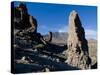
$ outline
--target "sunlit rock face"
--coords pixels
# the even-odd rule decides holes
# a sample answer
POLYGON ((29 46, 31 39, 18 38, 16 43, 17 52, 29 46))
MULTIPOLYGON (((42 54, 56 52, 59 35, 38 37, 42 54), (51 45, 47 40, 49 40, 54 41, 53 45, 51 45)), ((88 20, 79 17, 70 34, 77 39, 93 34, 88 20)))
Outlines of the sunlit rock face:
POLYGON ((69 34, 67 43, 68 49, 66 50, 66 54, 67 58, 66 63, 67 63, 73 66, 77 67, 81 69, 89 69, 90 63, 91 63, 91 59, 89 57, 88 48, 88 44, 86 39, 85 38, 85 33, 84 28, 83 28, 79 17, 77 12, 74 10, 70 13, 69 18, 69 25, 68 36, 69 34))

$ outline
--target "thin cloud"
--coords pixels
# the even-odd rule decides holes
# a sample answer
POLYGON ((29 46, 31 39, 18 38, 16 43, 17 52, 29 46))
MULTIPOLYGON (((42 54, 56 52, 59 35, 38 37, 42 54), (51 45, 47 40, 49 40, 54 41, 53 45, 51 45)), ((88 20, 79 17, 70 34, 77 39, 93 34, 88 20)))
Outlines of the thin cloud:
MULTIPOLYGON (((48 26, 42 25, 38 28, 41 29, 37 31, 39 31, 43 34, 46 34, 50 31, 57 32, 57 31, 61 33, 62 32, 68 32, 68 26, 66 25, 67 26, 63 25, 62 26, 64 27, 58 28, 52 28, 48 27, 50 28, 46 27, 48 26)), ((85 35, 87 39, 97 39, 97 31, 92 29, 85 29, 85 35)))
POLYGON ((85 29, 85 34, 87 39, 97 39, 97 31, 92 29, 85 29))
POLYGON ((66 26, 62 27, 62 28, 57 31, 59 32, 68 32, 68 28, 69 27, 66 26))
MULTIPOLYGON (((85 35, 87 39, 97 39, 97 31, 92 29, 85 29, 85 35)), ((59 32, 68 32, 68 26, 66 26, 62 27, 62 28, 57 31, 59 32)))

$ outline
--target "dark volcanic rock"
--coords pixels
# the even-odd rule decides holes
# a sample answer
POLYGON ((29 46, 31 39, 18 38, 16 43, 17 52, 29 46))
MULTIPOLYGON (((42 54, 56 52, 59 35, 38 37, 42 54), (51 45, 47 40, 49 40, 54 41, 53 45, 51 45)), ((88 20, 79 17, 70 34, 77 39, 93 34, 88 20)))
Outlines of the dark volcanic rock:
POLYGON ((83 69, 89 69, 90 63, 91 63, 91 59, 89 57, 88 48, 88 44, 86 38, 85 40, 85 35, 84 28, 83 28, 79 17, 76 11, 72 11, 70 14, 69 19, 69 27, 68 36, 69 34, 67 42, 68 48, 66 52, 67 59, 66 62, 67 63, 73 66, 83 69))

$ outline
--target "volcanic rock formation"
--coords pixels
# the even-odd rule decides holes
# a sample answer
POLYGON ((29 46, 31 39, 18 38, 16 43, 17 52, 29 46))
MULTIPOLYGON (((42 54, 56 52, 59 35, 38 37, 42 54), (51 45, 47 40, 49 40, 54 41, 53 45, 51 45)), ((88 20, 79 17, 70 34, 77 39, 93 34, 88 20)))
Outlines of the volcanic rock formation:
POLYGON ((68 36, 69 34, 67 42, 68 49, 66 51, 67 60, 65 62, 71 65, 72 66, 77 67, 81 69, 89 69, 91 61, 91 59, 89 57, 88 48, 88 44, 86 38, 85 40, 85 35, 84 28, 83 28, 79 17, 77 12, 73 10, 70 14, 69 17, 69 25, 68 36))

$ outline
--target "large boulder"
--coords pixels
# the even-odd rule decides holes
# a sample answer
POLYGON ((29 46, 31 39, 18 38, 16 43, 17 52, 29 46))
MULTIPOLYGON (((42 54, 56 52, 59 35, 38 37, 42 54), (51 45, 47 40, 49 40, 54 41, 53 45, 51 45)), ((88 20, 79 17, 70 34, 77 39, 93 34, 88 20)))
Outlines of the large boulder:
POLYGON ((68 38, 67 43, 68 49, 66 51, 67 60, 65 62, 70 65, 76 67, 80 68, 81 69, 89 69, 90 68, 91 60, 89 56, 88 48, 88 44, 86 38, 85 37, 85 33, 84 28, 83 28, 79 17, 77 12, 74 10, 70 13, 69 19, 69 23, 68 38))

